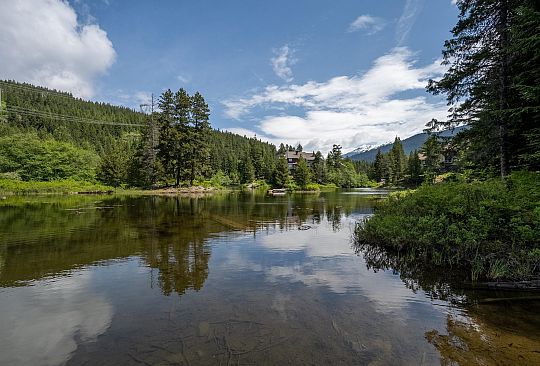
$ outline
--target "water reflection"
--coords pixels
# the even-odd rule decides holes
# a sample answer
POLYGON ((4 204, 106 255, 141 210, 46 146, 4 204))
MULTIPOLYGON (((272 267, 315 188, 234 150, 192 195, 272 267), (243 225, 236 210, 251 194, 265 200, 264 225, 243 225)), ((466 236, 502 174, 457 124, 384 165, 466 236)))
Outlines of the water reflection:
MULTIPOLYGON (((270 197, 236 192, 209 197, 102 197, 10 198, 0 203, 0 364, 69 365, 92 364, 106 365, 173 364, 209 365, 244 364, 332 364, 362 365, 399 364, 412 365, 462 361, 448 345, 461 344, 482 353, 470 339, 453 342, 466 332, 460 332, 461 321, 478 328, 480 337, 489 336, 490 330, 506 329, 510 323, 501 320, 495 323, 493 313, 501 304, 487 311, 477 295, 478 313, 470 310, 468 303, 473 297, 452 287, 448 279, 373 248, 356 248, 351 240, 356 221, 370 214, 380 192, 356 191, 270 197)), ((519 332, 526 340, 531 329, 519 322, 511 326, 513 334, 519 332)), ((530 353, 535 344, 514 342, 530 353)))
POLYGON ((23 291, 19 288, 0 291, 1 300, 0 305, 1 314, 0 319, 1 338, 0 347, 0 365, 61 365, 76 350, 78 342, 84 342, 93 341, 107 330, 111 322, 113 314, 113 308, 102 295, 87 292, 87 286, 91 280, 89 272, 83 272, 75 276, 60 278, 56 281, 45 284, 38 284, 23 291))
POLYGON ((480 286, 473 286, 464 282, 467 277, 462 273, 424 264, 416 258, 410 257, 404 253, 387 250, 378 246, 356 245, 356 252, 364 257, 367 268, 376 271, 390 271, 399 276, 407 288, 414 292, 424 291, 434 298, 447 300, 458 306, 448 313, 444 331, 433 329, 425 333, 426 339, 441 353, 441 365, 504 365, 509 364, 525 365, 540 364, 540 315, 537 311, 540 307, 540 298, 528 292, 512 291, 497 291, 484 289, 480 286))
POLYGON ((211 250, 205 243, 208 238, 232 230, 249 231, 255 233, 273 228, 287 229, 306 228, 321 221, 321 216, 326 216, 334 230, 339 230, 341 218, 363 208, 357 203, 364 200, 364 210, 369 211, 369 204, 365 199, 349 201, 344 207, 338 196, 321 198, 312 195, 298 196, 294 202, 284 197, 269 201, 266 197, 236 193, 212 197, 116 197, 112 198, 92 197, 60 197, 51 203, 43 199, 14 197, 0 205, 0 244, 0 286, 24 285, 28 281, 106 260, 126 258, 139 253, 148 266, 159 270, 157 283, 166 295, 172 292, 184 293, 186 289, 201 289, 208 274, 208 262, 211 250))

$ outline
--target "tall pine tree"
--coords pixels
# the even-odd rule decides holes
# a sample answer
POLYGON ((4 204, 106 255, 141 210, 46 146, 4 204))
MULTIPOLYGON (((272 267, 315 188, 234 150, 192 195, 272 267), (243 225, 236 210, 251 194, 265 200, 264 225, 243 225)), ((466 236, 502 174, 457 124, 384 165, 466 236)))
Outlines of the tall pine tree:
MULTIPOLYGON (((443 53, 443 64, 449 66, 448 70, 440 81, 430 80, 427 90, 435 94, 446 94, 450 113, 448 121, 434 121, 428 126, 434 129, 466 123, 472 127, 464 133, 471 151, 470 159, 480 166, 494 166, 493 156, 498 160, 498 168, 502 177, 506 176, 512 167, 520 165, 520 155, 525 155, 520 141, 527 142, 527 137, 535 134, 536 124, 528 122, 534 119, 538 120, 538 98, 528 98, 538 92, 538 61, 538 2, 518 0, 458 0, 457 4, 460 12, 458 22, 452 30, 453 38, 445 42, 443 53), (515 45, 520 45, 520 50, 516 50, 515 45)), ((537 149, 533 142, 529 149, 537 149)))

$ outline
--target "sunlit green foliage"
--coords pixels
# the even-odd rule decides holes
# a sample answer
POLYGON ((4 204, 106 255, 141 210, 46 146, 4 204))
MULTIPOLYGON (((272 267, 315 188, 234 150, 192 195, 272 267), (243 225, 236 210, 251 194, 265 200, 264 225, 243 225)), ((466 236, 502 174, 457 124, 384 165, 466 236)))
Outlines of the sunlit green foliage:
POLYGON ((4 173, 11 172, 16 173, 24 181, 34 180, 47 181, 71 178, 78 180, 94 180, 96 171, 99 161, 99 157, 91 151, 79 148, 70 143, 57 141, 52 139, 39 139, 36 134, 29 133, 27 134, 16 134, 0 137, 0 172, 4 173))
POLYGON ((104 185, 98 183, 82 182, 78 180, 69 179, 50 181, 24 181, 12 179, 3 179, 0 176, 0 192, 4 194, 22 194, 45 193, 63 193, 86 192, 107 192, 112 190, 112 187, 104 185))
POLYGON ((413 254, 414 259, 452 267, 468 269, 472 279, 493 278, 525 279, 540 272, 540 173, 522 172, 510 175, 507 185, 498 179, 472 183, 448 183, 424 186, 411 194, 392 196, 379 207, 373 217, 357 229, 357 240, 361 243, 379 245, 413 254))

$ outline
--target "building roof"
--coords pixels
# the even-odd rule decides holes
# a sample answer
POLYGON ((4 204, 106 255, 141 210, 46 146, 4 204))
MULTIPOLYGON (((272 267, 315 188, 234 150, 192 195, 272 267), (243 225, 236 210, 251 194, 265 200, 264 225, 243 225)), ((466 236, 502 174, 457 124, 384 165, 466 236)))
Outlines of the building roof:
POLYGON ((289 158, 298 159, 299 159, 301 155, 305 160, 310 161, 315 159, 315 153, 311 152, 306 152, 290 151, 286 151, 285 156, 286 159, 291 159, 289 158))

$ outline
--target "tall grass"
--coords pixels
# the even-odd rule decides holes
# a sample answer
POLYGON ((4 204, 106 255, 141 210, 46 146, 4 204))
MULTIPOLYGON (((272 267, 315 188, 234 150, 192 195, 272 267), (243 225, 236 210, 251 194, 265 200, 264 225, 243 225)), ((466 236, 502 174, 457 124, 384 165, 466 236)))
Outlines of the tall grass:
POLYGON ((83 182, 75 180, 69 179, 53 181, 26 181, 7 179, 0 179, 0 194, 38 194, 61 193, 95 192, 105 192, 113 190, 113 188, 105 185, 88 182, 83 182))

